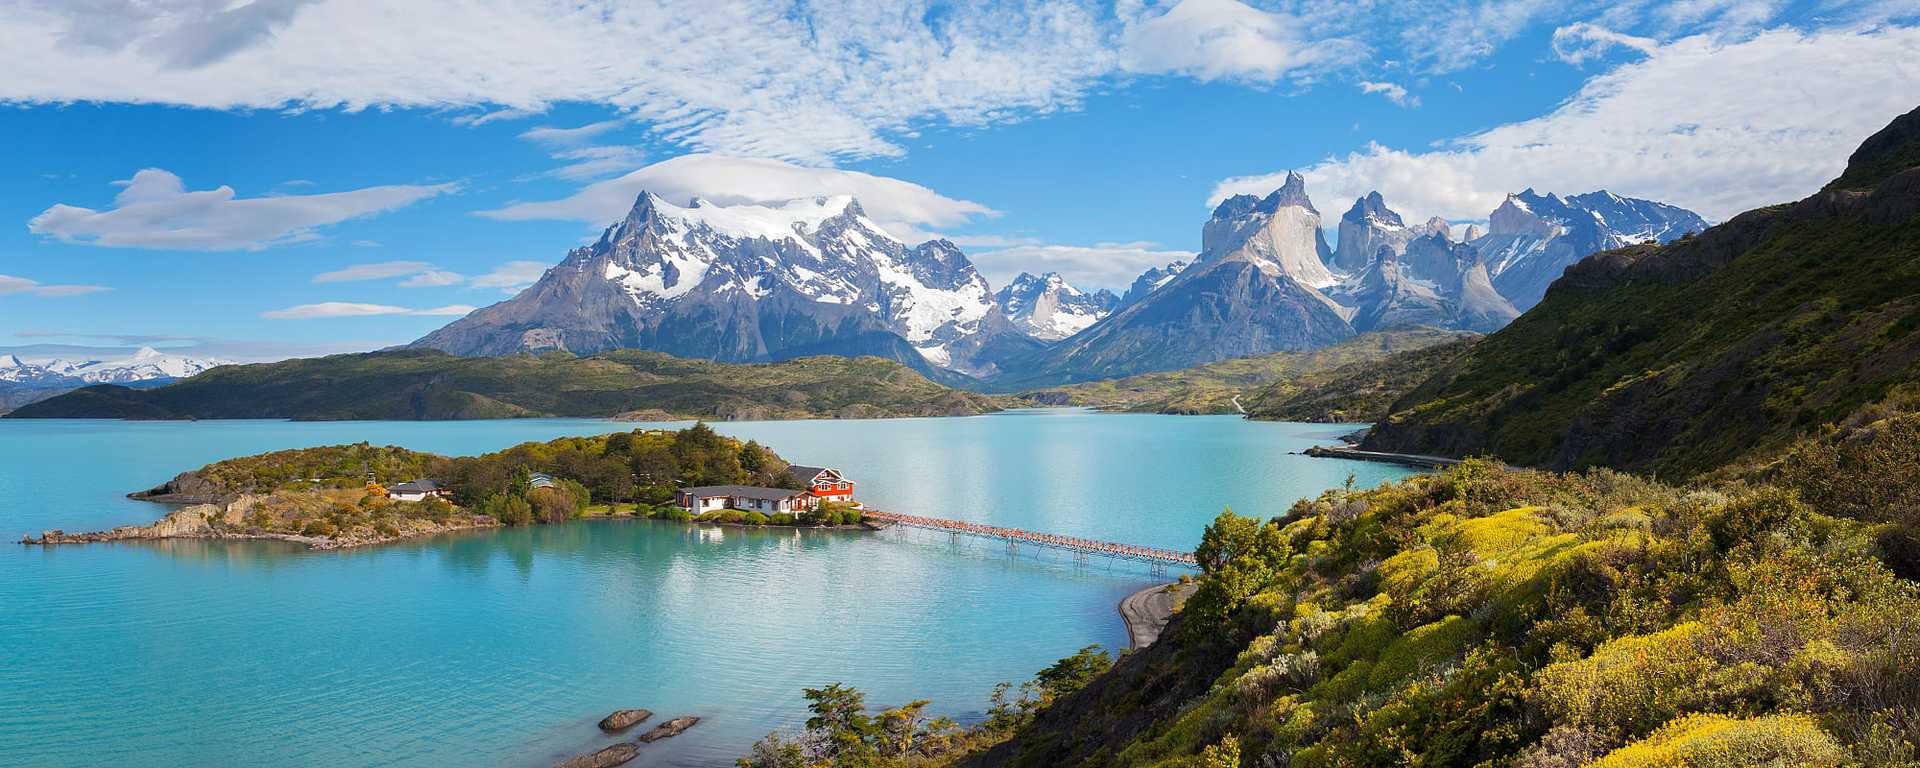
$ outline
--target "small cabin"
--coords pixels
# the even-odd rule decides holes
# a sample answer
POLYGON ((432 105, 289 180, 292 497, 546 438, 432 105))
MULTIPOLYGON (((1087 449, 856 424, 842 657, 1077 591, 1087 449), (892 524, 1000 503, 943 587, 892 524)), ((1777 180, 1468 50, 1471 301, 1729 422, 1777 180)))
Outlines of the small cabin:
POLYGON ((846 478, 837 470, 831 468, 800 465, 790 465, 788 471, 815 499, 845 503, 852 500, 855 484, 846 478))
POLYGON ((554 477, 548 474, 535 472, 529 475, 529 489, 548 488, 556 488, 556 482, 554 477))
POLYGON ((423 501, 429 498, 445 498, 450 494, 445 487, 430 479, 418 479, 391 486, 388 490, 387 495, 389 499, 401 501, 423 501))
POLYGON ((680 491, 680 506, 695 514, 726 509, 761 512, 769 515, 779 513, 797 514, 813 508, 819 501, 806 491, 733 485, 686 488, 680 491))

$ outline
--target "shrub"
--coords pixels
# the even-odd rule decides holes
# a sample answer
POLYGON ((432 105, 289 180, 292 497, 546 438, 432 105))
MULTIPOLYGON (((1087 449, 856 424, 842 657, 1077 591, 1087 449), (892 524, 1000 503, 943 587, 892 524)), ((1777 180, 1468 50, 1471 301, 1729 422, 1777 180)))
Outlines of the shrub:
POLYGON ((746 525, 763 526, 769 524, 769 518, 766 514, 756 511, 748 511, 742 517, 741 522, 746 525))
POLYGON ((532 508, 534 518, 544 523, 560 523, 565 522, 577 516, 579 508, 567 491, 557 488, 533 488, 525 498, 532 508))
POLYGON ((1845 750, 1810 718, 1799 715, 1776 715, 1743 720, 1715 714, 1685 716, 1664 726, 1644 740, 1616 750, 1590 765, 1594 768, 1673 768, 1763 766, 1771 765, 1805 767, 1837 766, 1849 762, 1845 750))
POLYGON ((796 516, 790 513, 781 512, 770 515, 768 519, 769 524, 779 526, 791 526, 795 524, 797 520, 796 516))
POLYGON ((336 525, 323 517, 308 521, 301 530, 304 535, 324 538, 333 536, 337 531, 336 525))
POLYGON ((745 518, 745 513, 735 509, 720 509, 699 514, 695 519, 701 522, 727 524, 740 524, 745 518))
POLYGON ((665 520, 676 522, 688 522, 694 519, 693 514, 687 509, 673 505, 663 505, 654 509, 651 515, 653 519, 665 520))
POLYGON ((534 521, 533 509, 526 499, 521 497, 500 493, 489 497, 481 505, 480 512, 493 518, 503 525, 512 526, 531 525, 534 521))

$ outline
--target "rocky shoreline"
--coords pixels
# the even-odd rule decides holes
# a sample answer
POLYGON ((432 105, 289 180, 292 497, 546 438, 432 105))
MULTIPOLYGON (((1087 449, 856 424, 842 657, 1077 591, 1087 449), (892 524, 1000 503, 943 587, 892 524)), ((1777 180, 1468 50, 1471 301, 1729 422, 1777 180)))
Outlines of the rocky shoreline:
MULTIPOLYGON (((302 545, 314 550, 334 550, 376 545, 451 532, 499 527, 498 522, 484 515, 456 515, 444 523, 413 519, 392 535, 375 534, 338 537, 323 537, 298 534, 250 531, 245 528, 245 517, 263 497, 246 494, 226 503, 198 503, 175 510, 152 524, 120 526, 109 530, 71 533, 58 529, 43 531, 39 537, 23 536, 21 544, 42 546, 177 539, 220 540, 279 540, 302 545)), ((140 497, 159 502, 162 498, 140 497)))

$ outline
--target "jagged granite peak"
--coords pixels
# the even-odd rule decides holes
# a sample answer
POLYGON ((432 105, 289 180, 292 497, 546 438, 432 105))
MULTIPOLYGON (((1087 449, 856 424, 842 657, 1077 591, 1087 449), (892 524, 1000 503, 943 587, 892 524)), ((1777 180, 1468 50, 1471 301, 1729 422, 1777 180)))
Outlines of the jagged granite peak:
POLYGON ((1445 219, 1438 216, 1433 216, 1425 223, 1425 233, 1429 235, 1435 235, 1447 240, 1451 240, 1451 224, 1445 219))
POLYGON ((1368 268, 1336 290, 1335 296, 1354 308, 1351 321, 1355 329, 1362 332, 1402 326, 1419 325, 1485 332, 1499 329, 1520 313, 1493 289, 1484 266, 1470 245, 1450 242, 1441 234, 1433 233, 1412 240, 1402 254, 1382 245, 1368 268))
POLYGON ((1375 191, 1356 199, 1354 204, 1341 219, 1338 226, 1338 246, 1333 252, 1331 268, 1334 272, 1345 275, 1353 275, 1369 267, 1380 247, 1386 247, 1398 254, 1412 238, 1426 233, 1406 226, 1400 215, 1388 207, 1380 193, 1375 191))
POLYGON ((1388 208, 1381 193, 1376 190, 1356 199, 1355 203, 1342 217, 1343 221, 1363 221, 1375 218, 1382 223, 1397 227, 1404 227, 1405 223, 1398 213, 1388 208))
POLYGON ((1189 262, 1182 260, 1175 260, 1161 267, 1150 268, 1137 277, 1122 296, 1116 308, 1128 306, 1139 301, 1156 290, 1164 286, 1181 272, 1189 266, 1189 262))
POLYGON ((992 360, 979 359, 993 336, 1017 334, 995 307, 990 289, 963 252, 945 239, 909 246, 868 218, 854 197, 842 195, 802 198, 778 203, 725 205, 697 199, 678 206, 650 192, 641 192, 627 215, 610 227, 593 246, 573 250, 535 284, 509 300, 477 311, 413 343, 462 355, 495 355, 557 348, 583 354, 628 347, 731 362, 776 360, 809 354, 874 354, 895 359, 931 374, 942 368, 970 374, 992 374, 992 360))
POLYGON ((1671 205, 1617 195, 1604 190, 1564 197, 1551 193, 1542 195, 1530 188, 1509 196, 1489 215, 1490 232, 1470 240, 1485 261, 1495 287, 1523 311, 1539 301, 1546 289, 1568 266, 1593 253, 1648 242, 1667 242, 1706 228, 1706 222, 1693 212, 1671 205))
POLYGON ((1036 339, 1051 342, 1066 338, 1086 328, 1113 311, 1121 299, 1106 289, 1086 292, 1074 287, 1055 271, 1037 276, 1024 271, 995 295, 996 302, 1003 313, 1016 329, 1036 339))
POLYGON ((1239 260, 1246 261, 1271 274, 1285 275, 1312 289, 1333 285, 1339 281, 1327 268, 1323 257, 1328 252, 1319 216, 1307 196, 1303 179, 1297 174, 1289 174, 1285 186, 1254 204, 1246 203, 1251 196, 1237 196, 1220 205, 1202 229, 1202 250, 1195 261, 1199 263, 1239 260))
POLYGON ((1297 206, 1319 215, 1306 191, 1305 178, 1296 172, 1289 171, 1282 186, 1263 198, 1248 194, 1239 194, 1228 197, 1214 209, 1213 218, 1220 219, 1241 217, 1253 213, 1272 213, 1286 206, 1297 206))
POLYGON ((1464 231, 1462 241, 1470 243, 1486 234, 1486 229, 1478 224, 1469 224, 1464 231))

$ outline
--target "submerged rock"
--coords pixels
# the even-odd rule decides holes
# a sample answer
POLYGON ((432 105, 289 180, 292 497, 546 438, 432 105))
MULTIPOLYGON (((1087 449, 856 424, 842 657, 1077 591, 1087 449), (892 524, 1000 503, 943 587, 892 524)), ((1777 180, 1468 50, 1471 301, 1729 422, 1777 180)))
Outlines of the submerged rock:
POLYGON ((611 733, 627 729, 650 718, 652 714, 650 710, 644 709, 622 709, 616 711, 599 721, 598 726, 601 730, 611 733))
POLYGON ((639 737, 639 741, 649 743, 678 735, 697 724, 701 719, 696 716, 685 716, 670 720, 659 725, 639 737))
POLYGON ((632 760, 638 755, 639 747, 631 742, 622 742, 585 755, 576 756, 558 764, 555 768, 609 768, 623 764, 632 760))

